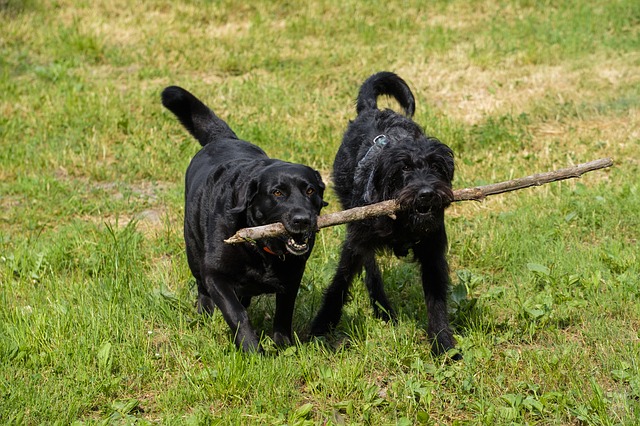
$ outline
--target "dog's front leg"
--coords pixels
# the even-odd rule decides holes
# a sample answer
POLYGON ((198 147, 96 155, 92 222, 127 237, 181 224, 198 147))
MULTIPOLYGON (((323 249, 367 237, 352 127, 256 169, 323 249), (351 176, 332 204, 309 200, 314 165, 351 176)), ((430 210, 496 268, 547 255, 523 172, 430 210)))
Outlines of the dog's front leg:
POLYGON ((261 349, 257 335, 250 323, 247 311, 238 298, 231 284, 226 277, 219 275, 208 274, 205 278, 205 283, 208 293, 222 313, 223 317, 232 331, 235 335, 234 341, 237 347, 241 348, 246 352, 260 352, 261 349))
POLYGON ((292 342, 292 324, 295 302, 298 289, 297 285, 294 290, 293 288, 285 293, 280 293, 276 294, 276 307, 273 326, 273 340, 278 347, 290 346, 292 342))
POLYGON ((276 294, 276 305, 273 326, 273 340, 277 346, 282 347, 291 345, 292 341, 292 325, 295 303, 305 267, 305 261, 300 265, 293 265, 285 266, 285 269, 281 271, 282 275, 285 279, 283 286, 286 291, 276 294))
MULTIPOLYGON (((414 248, 414 252, 421 265, 422 284, 428 313, 428 333, 432 341, 432 349, 435 354, 441 354, 455 347, 455 343, 449 322, 447 304, 447 300, 449 285, 449 270, 447 261, 445 257, 446 243, 446 235, 443 228, 441 233, 432 241, 428 243, 421 243, 414 248)), ((460 355, 456 354, 453 359, 461 359, 460 355)))
POLYGON ((363 258, 353 247, 349 242, 350 236, 348 232, 347 239, 343 245, 339 264, 337 270, 330 286, 325 290, 322 305, 311 325, 311 335, 318 336, 325 334, 337 325, 341 317, 343 306, 347 301, 349 293, 349 288, 355 276, 361 272, 363 265, 363 258))

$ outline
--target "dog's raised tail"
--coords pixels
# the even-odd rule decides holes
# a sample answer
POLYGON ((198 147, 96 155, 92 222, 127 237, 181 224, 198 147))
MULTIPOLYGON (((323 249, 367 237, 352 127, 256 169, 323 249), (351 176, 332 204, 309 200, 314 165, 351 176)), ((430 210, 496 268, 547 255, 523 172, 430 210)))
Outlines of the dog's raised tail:
POLYGON ((163 90, 161 97, 163 105, 173 113, 174 113, 183 125, 200 143, 203 146, 218 139, 231 138, 237 139, 236 135, 229 126, 195 96, 183 88, 176 86, 169 86, 163 90))
POLYGON ((404 80, 394 73, 385 71, 374 74, 363 83, 360 89, 357 100, 357 114, 370 109, 378 109, 377 102, 377 98, 382 95, 386 95, 394 97, 399 103, 408 117, 412 117, 415 111, 415 100, 413 94, 404 80))

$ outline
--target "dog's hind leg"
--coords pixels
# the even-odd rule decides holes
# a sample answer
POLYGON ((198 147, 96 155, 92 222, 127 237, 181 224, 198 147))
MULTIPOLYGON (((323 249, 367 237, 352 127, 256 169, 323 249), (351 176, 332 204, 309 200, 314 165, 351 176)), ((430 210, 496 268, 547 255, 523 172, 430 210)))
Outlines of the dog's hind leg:
MULTIPOLYGON (((428 316, 428 334, 432 341, 432 350, 434 354, 441 354, 455 347, 455 342, 449 323, 447 303, 449 284, 449 268, 445 257, 446 243, 446 235, 443 228, 440 236, 428 243, 422 243, 414 247, 414 253, 421 266, 422 282, 428 316)), ((456 354, 453 359, 461 359, 461 355, 456 354)))
POLYGON ((396 321, 396 315, 391 305, 385 292, 381 272, 376 261, 375 254, 373 251, 364 255, 365 282, 370 298, 371 303, 375 316, 385 321, 396 321))
POLYGON ((311 335, 318 336, 325 334, 335 327, 339 321, 341 317, 343 306, 347 301, 349 293, 349 288, 355 276, 361 272, 363 265, 363 257, 355 251, 349 242, 349 235, 347 239, 343 245, 339 264, 336 272, 331 284, 325 291, 321 308, 312 322, 310 333, 311 335))
POLYGON ((198 292, 197 306, 197 310, 199 314, 213 314, 215 307, 215 303, 213 299, 209 297, 204 288, 200 279, 196 279, 198 292))
POLYGON ((212 315, 215 309, 215 304, 213 300, 209 296, 199 293, 197 301, 197 310, 199 314, 205 314, 212 315))

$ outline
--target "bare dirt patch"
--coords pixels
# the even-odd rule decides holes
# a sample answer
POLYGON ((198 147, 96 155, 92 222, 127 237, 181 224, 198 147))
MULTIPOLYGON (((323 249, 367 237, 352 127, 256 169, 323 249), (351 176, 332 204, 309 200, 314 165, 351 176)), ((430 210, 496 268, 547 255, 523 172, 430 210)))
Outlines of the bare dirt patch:
POLYGON ((572 64, 552 66, 548 65, 522 66, 506 65, 501 68, 485 69, 469 62, 463 50, 450 52, 441 58, 435 58, 428 63, 419 66, 403 67, 398 70, 399 74, 405 78, 419 98, 425 99, 429 104, 440 109, 453 118, 472 125, 482 121, 487 115, 516 114, 529 110, 533 103, 549 97, 557 97, 559 101, 596 99, 604 87, 610 89, 633 80, 639 80, 629 65, 629 59, 617 61, 612 60, 606 61, 606 66, 595 66, 603 62, 594 57, 591 66, 580 67, 572 64))

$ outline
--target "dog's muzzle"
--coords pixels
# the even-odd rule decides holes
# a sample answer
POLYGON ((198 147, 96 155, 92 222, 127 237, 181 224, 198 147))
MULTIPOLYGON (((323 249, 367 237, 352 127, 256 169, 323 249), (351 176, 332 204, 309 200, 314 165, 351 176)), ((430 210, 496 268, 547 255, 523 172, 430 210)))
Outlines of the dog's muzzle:
POLYGON ((290 253, 297 256, 305 254, 309 251, 309 241, 314 231, 315 233, 316 222, 315 218, 306 213, 300 213, 294 214, 282 222, 287 232, 285 243, 286 250, 290 253))
POLYGON ((421 188, 416 195, 414 203, 415 211, 419 214, 428 214, 432 209, 436 208, 441 207, 442 203, 440 198, 436 192, 431 188, 421 188))
POLYGON ((404 188, 400 193, 397 198, 403 209, 412 211, 417 214, 427 214, 435 210, 439 210, 444 208, 450 204, 453 196, 449 196, 448 191, 443 191, 431 186, 421 186, 417 188, 414 186, 404 188))
POLYGON ((293 255, 298 256, 303 255, 309 251, 310 247, 310 240, 311 234, 294 234, 292 235, 288 233, 282 236, 264 239, 260 245, 265 252, 282 258, 287 252, 293 255))

